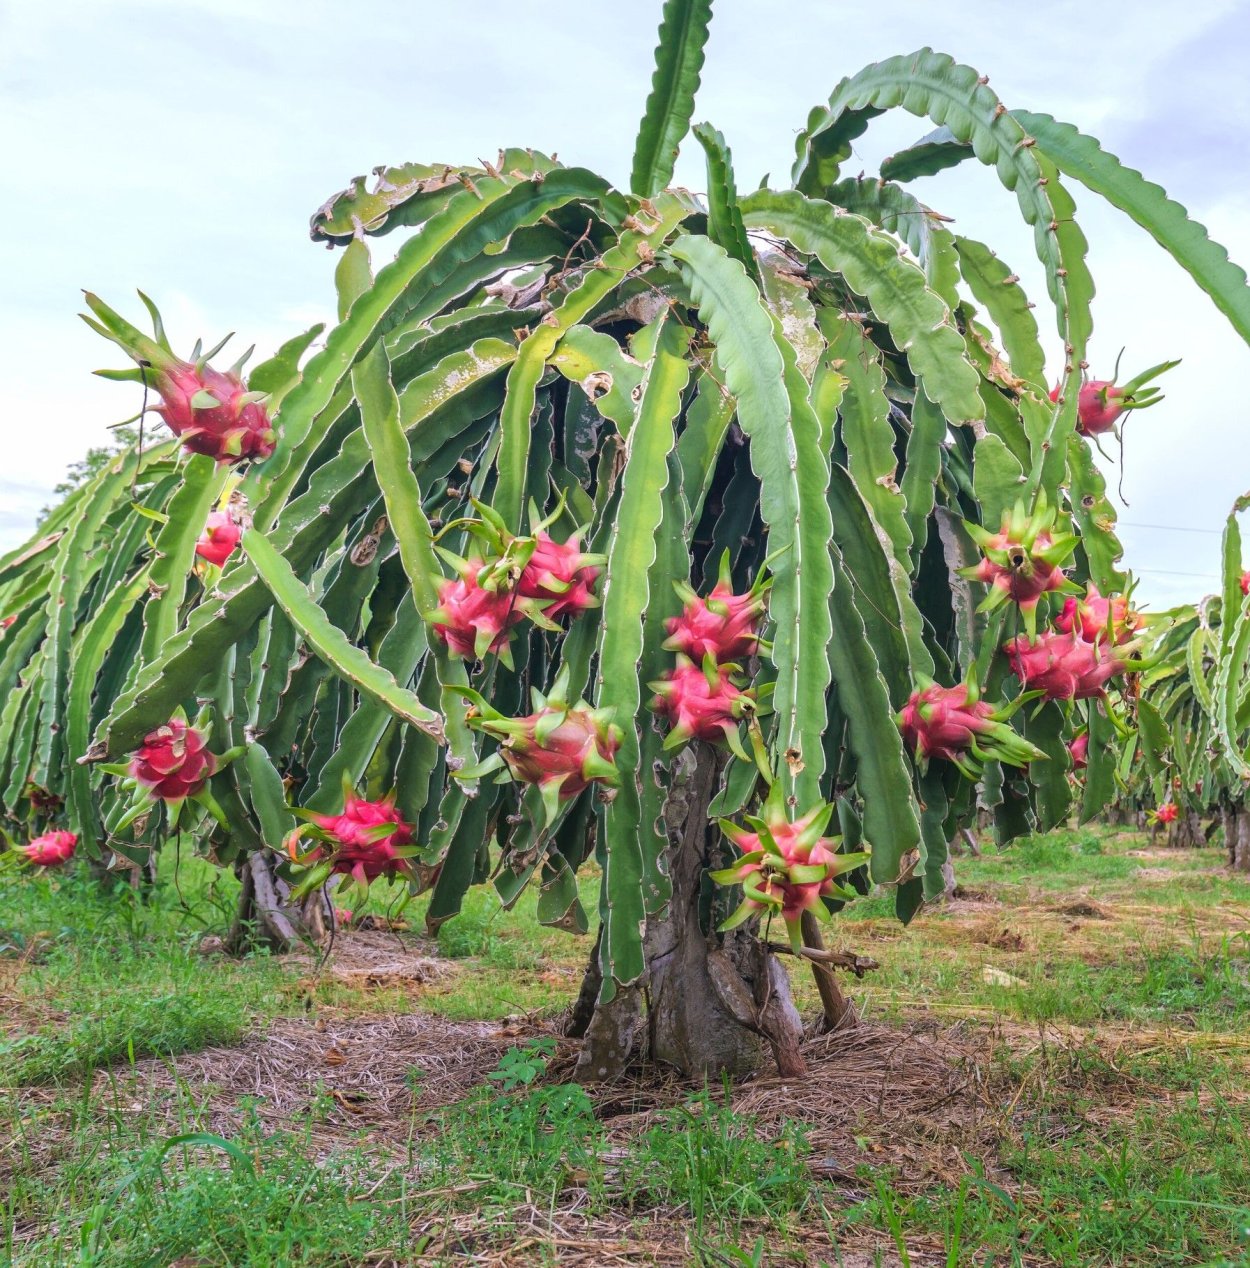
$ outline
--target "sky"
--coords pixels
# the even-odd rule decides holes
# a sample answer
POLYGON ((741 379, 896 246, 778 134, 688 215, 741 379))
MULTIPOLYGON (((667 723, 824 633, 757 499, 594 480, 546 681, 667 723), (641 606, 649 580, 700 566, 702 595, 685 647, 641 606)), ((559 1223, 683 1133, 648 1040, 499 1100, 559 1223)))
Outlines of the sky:
MULTIPOLYGON (((133 388, 90 375, 122 361, 76 317, 86 287, 138 321, 137 287, 158 302, 177 350, 237 330, 237 349, 256 342, 260 356, 315 320, 333 317, 333 257, 307 237, 309 215, 355 175, 401 161, 473 162, 505 145, 530 145, 627 184, 632 149, 650 78, 660 0, 581 4, 576 11, 526 0, 355 0, 349 7, 312 0, 0 0, 0 303, 0 420, 6 448, 0 471, 0 551, 24 540, 66 467, 138 408, 133 388)), ((1086 0, 897 1, 886 9, 831 0, 718 0, 695 115, 725 132, 742 189, 787 182, 795 133, 841 77, 872 61, 929 44, 979 68, 1007 105, 1045 112, 1074 123, 1183 202, 1244 267, 1250 262, 1250 7, 1244 0, 1188 0, 1181 25, 1171 0, 1091 6, 1086 0)), ((1097 289, 1091 371, 1107 378, 1123 347, 1123 378, 1170 357, 1184 362, 1161 381, 1167 400, 1127 424, 1121 532, 1141 600, 1157 610, 1215 588, 1220 531, 1233 499, 1249 488, 1250 350, 1190 279, 1130 220, 1074 187, 1097 289)), ((1055 374, 1060 355, 1029 233, 991 171, 969 163, 912 187, 961 232, 991 243, 1034 297, 1055 374)), ((846 172, 875 171, 878 161, 932 126, 896 110, 869 128, 846 172)), ((688 144, 677 166, 677 182, 703 188, 701 150, 688 144)))

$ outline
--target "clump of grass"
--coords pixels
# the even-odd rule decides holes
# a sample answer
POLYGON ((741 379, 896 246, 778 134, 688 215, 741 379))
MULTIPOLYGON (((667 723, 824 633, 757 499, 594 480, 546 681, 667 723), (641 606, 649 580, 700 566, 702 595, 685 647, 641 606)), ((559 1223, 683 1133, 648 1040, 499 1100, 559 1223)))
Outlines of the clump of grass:
POLYGON ((677 1205, 688 1209, 701 1236, 706 1227, 721 1229, 746 1221, 778 1218, 799 1213, 813 1202, 814 1193, 808 1162, 810 1151, 803 1126, 788 1122, 774 1140, 758 1137, 754 1120, 734 1113, 726 1083, 723 1100, 715 1100, 706 1090, 679 1107, 659 1115, 657 1123, 633 1141, 622 1165, 619 1180, 625 1200, 632 1206, 677 1205))
POLYGON ((380 1161, 356 1149, 318 1160, 307 1139, 289 1131, 266 1132, 254 1116, 233 1140, 202 1132, 191 1132, 97 1156, 89 1188, 52 1176, 44 1196, 44 1211, 57 1211, 58 1226, 20 1246, 9 1240, 8 1263, 35 1265, 75 1262, 96 1265, 158 1266, 174 1262, 299 1268, 330 1263, 356 1263, 383 1249, 398 1256, 421 1253, 409 1230, 409 1191, 404 1177, 383 1171, 381 1182, 374 1179, 380 1161))

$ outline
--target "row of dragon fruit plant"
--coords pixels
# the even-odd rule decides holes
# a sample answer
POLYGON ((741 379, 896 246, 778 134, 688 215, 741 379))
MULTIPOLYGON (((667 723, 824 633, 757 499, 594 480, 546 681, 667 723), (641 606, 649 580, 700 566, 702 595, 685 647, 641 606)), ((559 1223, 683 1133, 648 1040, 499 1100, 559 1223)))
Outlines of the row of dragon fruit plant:
MULTIPOLYGON (((1093 287, 1065 178, 1080 180, 1146 227, 1250 338, 1246 277, 1176 203, 1069 125, 1003 106, 978 73, 930 50, 876 64, 843 81, 800 133, 792 188, 739 195, 725 139, 706 124, 692 130, 706 157, 706 197, 669 188, 677 146, 689 129, 710 17, 710 0, 668 0, 628 195, 590 171, 520 149, 478 166, 407 164, 355 182, 313 216, 313 238, 339 248, 336 327, 303 332, 249 374, 174 354, 151 302, 152 338, 91 294, 89 321, 136 363, 108 374, 157 410, 173 437, 120 456, 54 511, 33 541, 0 561, 0 793, 10 838, 36 863, 62 862, 73 850, 140 865, 177 834, 244 879, 240 901, 269 938, 295 936, 294 898, 385 876, 429 895, 430 928, 456 914, 469 885, 492 881, 506 905, 536 884, 540 921, 588 932, 575 876, 592 855, 602 867, 595 977, 604 1006, 650 974, 654 928, 673 915, 675 862, 694 839, 720 890, 699 909, 724 942, 784 922, 793 952, 819 960, 804 914, 826 915, 872 882, 892 885, 904 921, 942 888, 948 841, 983 806, 1002 840, 1104 806, 1135 710, 1111 695, 1140 664, 1141 620, 1130 610, 1112 509, 1089 446, 1127 410, 1156 402, 1155 368, 1120 386, 1087 371, 1093 287), (904 183, 974 156, 1000 178, 1032 230, 1066 357, 1051 386, 1031 305, 1010 267, 921 204, 904 183), (839 170, 872 118, 898 105, 940 127, 883 165, 880 179, 846 179, 839 170), (675 794, 697 769, 711 772, 715 792, 682 818, 675 794), (370 238, 417 229, 375 274, 370 238)), ((758 974, 746 973, 749 1005, 723 1008, 779 1046, 758 974)))
POLYGON ((1250 572, 1243 565, 1240 516, 1250 504, 1250 494, 1238 499, 1227 519, 1222 542, 1220 590, 1196 603, 1174 609, 1150 631, 1137 706, 1141 729, 1121 751, 1116 809, 1143 815, 1154 827, 1165 829, 1168 845, 1194 847, 1208 844, 1221 831, 1230 867, 1250 873, 1250 812, 1246 794, 1250 783, 1250 572))

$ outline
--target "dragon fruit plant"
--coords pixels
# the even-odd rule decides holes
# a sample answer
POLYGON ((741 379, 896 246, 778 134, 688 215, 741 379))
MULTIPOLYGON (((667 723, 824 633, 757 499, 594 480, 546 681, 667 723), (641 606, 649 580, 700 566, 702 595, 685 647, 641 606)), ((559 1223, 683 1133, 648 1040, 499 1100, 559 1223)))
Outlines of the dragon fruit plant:
POLYGON ((1125 743, 1116 772, 1116 808, 1131 815, 1155 808, 1176 815, 1168 824, 1168 845, 1202 848, 1211 844, 1208 825, 1220 827, 1230 869, 1250 874, 1250 759, 1250 677, 1250 606, 1243 591, 1243 517, 1250 504, 1250 494, 1235 501, 1223 532, 1220 589, 1196 603, 1171 610, 1165 619, 1147 616, 1134 639, 1142 644, 1141 659, 1150 668, 1141 674, 1135 708, 1140 725, 1125 743))
MULTIPOLYGON (((769 1052, 796 1073, 801 1030, 766 923, 837 905, 827 882, 887 886, 904 921, 944 892, 947 844, 984 806, 1001 840, 1099 809, 1116 788, 1117 761, 1138 720, 1136 641, 1085 637, 1086 609, 1130 593, 1103 478, 1078 430, 1094 288, 1068 186, 1083 180, 1147 226, 1249 336, 1241 275, 1165 195, 1065 123, 1006 106, 974 70, 927 49, 845 78, 800 128, 790 179, 739 194, 729 146, 709 124, 692 130, 708 168, 702 196, 671 187, 675 154, 690 130, 711 0, 665 0, 656 69, 627 186, 533 150, 507 149, 491 162, 397 164, 329 199, 313 216, 312 238, 338 249, 336 327, 297 334, 244 378, 141 334, 93 296, 90 319, 139 364, 114 376, 135 411, 153 394, 173 435, 117 455, 0 565, 0 738, 9 764, 0 804, 14 822, 27 818, 26 777, 66 801, 58 816, 87 853, 145 858, 170 838, 169 818, 129 778, 128 760, 184 709, 213 743, 143 769, 185 792, 203 778, 220 816, 186 796, 179 831, 208 857, 244 876, 239 926, 282 946, 299 938, 299 890, 317 872, 426 891, 428 928, 455 917, 470 886, 491 883, 508 906, 532 889, 539 920, 596 939, 577 1029, 585 1078, 616 1075, 638 1054, 607 1036, 646 1035, 647 1055, 698 1073, 758 1066, 769 1052), (1010 265, 926 206, 911 178, 964 161, 982 162, 1030 227, 1050 301, 1034 309, 1010 265), (916 114, 925 143, 895 153, 871 181, 845 166, 870 120, 896 106, 916 114), (762 838, 745 884, 707 885, 707 862, 724 851, 721 817, 762 838), (219 578, 195 554, 210 513, 227 499, 247 525, 219 578), (813 810, 835 804, 852 872, 831 877, 822 827, 805 855, 768 798, 810 838, 813 810), (973 695, 911 698, 957 679, 986 686, 991 712, 973 695), (388 805, 377 822, 345 828, 344 781, 360 807, 388 805), (296 806, 339 827, 305 819, 303 866, 281 847, 297 828, 296 806), (1089 732, 1084 783, 1069 780, 1068 740, 1089 732), (1053 323, 1063 360, 1047 369, 1035 314, 1053 323), (599 902, 583 905, 578 871, 598 862, 599 902), (750 1026, 724 1000, 738 997, 769 1004, 750 1026), (374 268, 373 243, 390 232, 406 239, 374 268), (1066 591, 1076 600, 1070 633, 1053 627, 1066 591)), ((1141 378, 1107 393, 1107 407, 1157 400, 1141 378)))

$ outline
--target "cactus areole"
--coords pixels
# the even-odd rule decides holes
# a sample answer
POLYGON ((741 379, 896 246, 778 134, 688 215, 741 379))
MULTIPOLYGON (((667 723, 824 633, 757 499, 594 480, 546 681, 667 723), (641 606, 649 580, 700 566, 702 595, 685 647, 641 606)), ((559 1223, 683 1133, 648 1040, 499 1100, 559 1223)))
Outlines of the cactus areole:
MULTIPOLYGON (((669 0, 628 188, 535 150, 509 149, 487 162, 399 164, 330 198, 313 216, 313 238, 346 251, 324 306, 342 319, 293 336, 253 368, 214 368, 218 348, 176 355, 152 303, 150 336, 91 294, 88 320, 130 358, 108 374, 131 413, 156 409, 174 435, 116 457, 3 563, 0 740, 16 775, 0 793, 5 821, 76 832, 84 846, 141 860, 177 836, 241 877, 238 933, 295 945, 304 913, 366 884, 421 895, 429 931, 456 917, 474 884, 587 942, 589 969, 568 1029, 582 1041, 578 1077, 611 1079, 649 1057, 696 1076, 775 1063, 788 1076, 803 1072, 803 1033, 787 972, 815 972, 831 1025, 830 976, 859 925, 835 922, 837 949, 822 949, 819 922, 875 886, 905 922, 946 891, 950 841, 984 812, 1001 840, 1095 812, 1116 781, 1117 737, 1132 735, 1139 630, 1104 480, 1080 435, 1159 400, 1150 378, 1087 385, 1103 413, 1080 406, 1093 292, 1069 183, 1121 188, 1118 162, 1068 125, 1003 104, 977 72, 929 49, 867 67, 806 119, 790 176, 746 193, 721 133, 700 124, 682 159, 706 156, 705 195, 673 187, 673 160, 693 114, 710 4, 669 0), (964 241, 903 182, 854 179, 843 163, 860 122, 896 105, 955 129, 947 157, 979 159, 1033 228, 1049 301, 1037 311, 1065 351, 1059 393, 1047 400, 1043 354, 1016 276, 964 241), (65 804, 40 812, 23 790, 27 776, 65 804), (1064 747, 1087 732, 1082 781, 1064 747)), ((1141 181, 1134 211, 1187 260, 1213 296, 1245 285, 1156 187, 1141 181)), ((925 166, 907 152, 891 161, 895 176, 925 166)))

